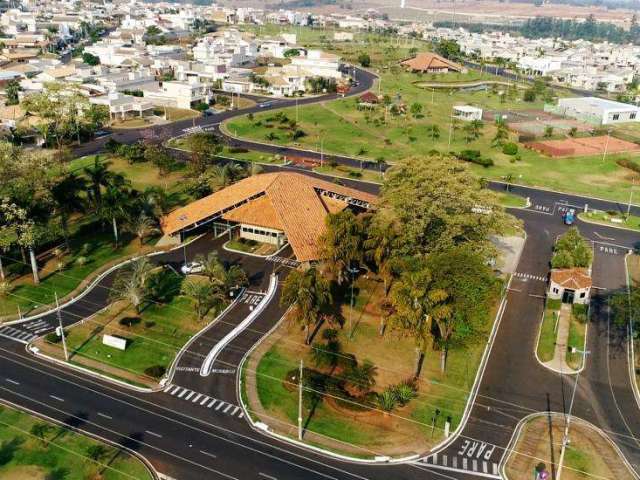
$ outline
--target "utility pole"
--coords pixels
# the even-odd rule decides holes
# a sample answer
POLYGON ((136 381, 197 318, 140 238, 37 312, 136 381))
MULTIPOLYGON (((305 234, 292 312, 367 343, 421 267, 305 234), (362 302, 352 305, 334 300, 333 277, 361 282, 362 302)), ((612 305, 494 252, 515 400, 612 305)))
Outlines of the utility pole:
POLYGON ((61 338, 62 340, 65 359, 68 363, 69 359, 68 352, 66 342, 65 334, 63 326, 62 321, 61 313, 58 299, 57 292, 54 292, 56 305, 56 314, 59 324, 61 338))
POLYGON ((631 187, 629 199, 627 211, 627 218, 629 217, 630 213, 631 206, 632 202, 633 194, 633 190, 635 182, 635 179, 632 179, 632 185, 631 187))
POLYGON ((567 445, 569 444, 569 430, 572 413, 572 410, 575 398, 581 370, 585 365, 586 361, 586 357, 591 351, 582 351, 572 347, 572 353, 581 353, 583 360, 582 368, 578 370, 576 377, 569 407, 568 415, 565 422, 565 427, 561 452, 557 471, 556 480, 560 480, 564 457, 567 445))
POLYGON ((320 161, 321 165, 319 166, 323 167, 323 138, 321 138, 320 143, 320 155, 321 153, 320 161))
POLYGON ((298 100, 297 96, 295 100, 296 112, 296 123, 298 122, 299 118, 298 100))
POLYGON ((611 132, 611 129, 609 129, 607 133, 607 137, 603 154, 602 162, 604 163, 605 162, 608 149, 611 132))
POLYGON ((299 373, 298 404, 299 402, 298 409, 298 440, 302 440, 303 434, 303 427, 302 423, 303 419, 302 410, 303 388, 303 361, 301 358, 300 362, 299 373))
POLYGON ((448 146, 450 149, 451 145, 453 128, 453 119, 451 116, 449 128, 448 142, 448 146))

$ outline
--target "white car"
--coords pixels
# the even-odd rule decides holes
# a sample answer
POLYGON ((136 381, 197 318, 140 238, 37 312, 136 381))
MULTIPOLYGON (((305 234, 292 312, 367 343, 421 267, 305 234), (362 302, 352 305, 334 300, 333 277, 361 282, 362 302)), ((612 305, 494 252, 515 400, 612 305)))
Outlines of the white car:
POLYGON ((203 265, 201 263, 197 262, 189 262, 181 266, 181 272, 185 275, 201 273, 204 269, 203 265))

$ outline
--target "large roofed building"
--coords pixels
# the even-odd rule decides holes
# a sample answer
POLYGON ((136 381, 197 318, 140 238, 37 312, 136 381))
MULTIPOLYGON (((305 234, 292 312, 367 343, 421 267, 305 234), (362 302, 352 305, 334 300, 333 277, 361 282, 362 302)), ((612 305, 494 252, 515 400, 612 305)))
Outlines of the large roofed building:
POLYGON ((213 222, 225 221, 238 226, 240 237, 280 246, 289 243, 298 261, 303 262, 317 260, 321 257, 319 240, 326 230, 325 219, 328 213, 336 213, 350 206, 368 210, 377 200, 375 195, 299 173, 279 172, 251 176, 215 193, 169 213, 162 219, 161 226, 166 235, 177 235, 193 231, 213 222))
POLYGON ((437 73, 460 72, 464 71, 464 67, 441 56, 430 52, 424 52, 426 53, 421 53, 410 59, 402 61, 400 64, 412 72, 429 73, 437 73))

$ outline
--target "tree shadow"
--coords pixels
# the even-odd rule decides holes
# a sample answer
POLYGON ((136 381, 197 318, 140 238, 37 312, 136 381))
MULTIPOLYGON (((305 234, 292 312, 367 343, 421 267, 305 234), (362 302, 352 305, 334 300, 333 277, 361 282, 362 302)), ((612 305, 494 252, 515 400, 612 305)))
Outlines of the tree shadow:
POLYGON ((546 394, 547 404, 547 418, 548 430, 549 442, 551 465, 551 478, 555 480, 556 476, 556 467, 554 447, 553 421, 551 412, 550 397, 548 393, 546 394))
POLYGON ((78 411, 63 420, 63 424, 69 428, 61 427, 57 430, 56 435, 48 442, 53 443, 58 439, 63 436, 68 432, 68 428, 74 429, 78 429, 86 423, 89 416, 87 412, 78 411))
POLYGON ((15 437, 8 441, 3 442, 0 445, 0 466, 5 465, 12 461, 16 453, 19 448, 25 441, 25 439, 21 437, 15 437))
POLYGON ((142 442, 144 438, 144 434, 140 432, 134 432, 126 437, 122 437, 117 443, 122 447, 129 450, 133 451, 137 451, 141 448, 142 442))

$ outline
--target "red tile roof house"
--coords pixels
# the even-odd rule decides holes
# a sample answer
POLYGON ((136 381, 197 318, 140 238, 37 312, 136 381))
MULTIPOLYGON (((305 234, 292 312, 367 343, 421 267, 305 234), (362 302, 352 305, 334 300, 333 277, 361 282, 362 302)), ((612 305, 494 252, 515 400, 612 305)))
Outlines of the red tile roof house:
POLYGON ((254 175, 169 213, 160 222, 165 235, 182 235, 193 230, 201 231, 213 222, 226 222, 236 227, 240 237, 280 246, 289 243, 298 261, 309 262, 320 260, 322 255, 319 241, 326 231, 325 218, 330 213, 336 213, 350 206, 366 210, 375 207, 377 196, 306 175, 292 172, 278 172, 254 175))
POLYGON ((551 273, 548 293, 548 297, 552 299, 561 299, 565 303, 587 304, 589 301, 592 282, 589 269, 583 268, 568 268, 566 269, 552 269, 551 273))
POLYGON ((421 53, 413 58, 402 61, 401 64, 403 66, 408 70, 415 73, 432 73, 465 72, 466 68, 439 55, 429 52, 421 53))

